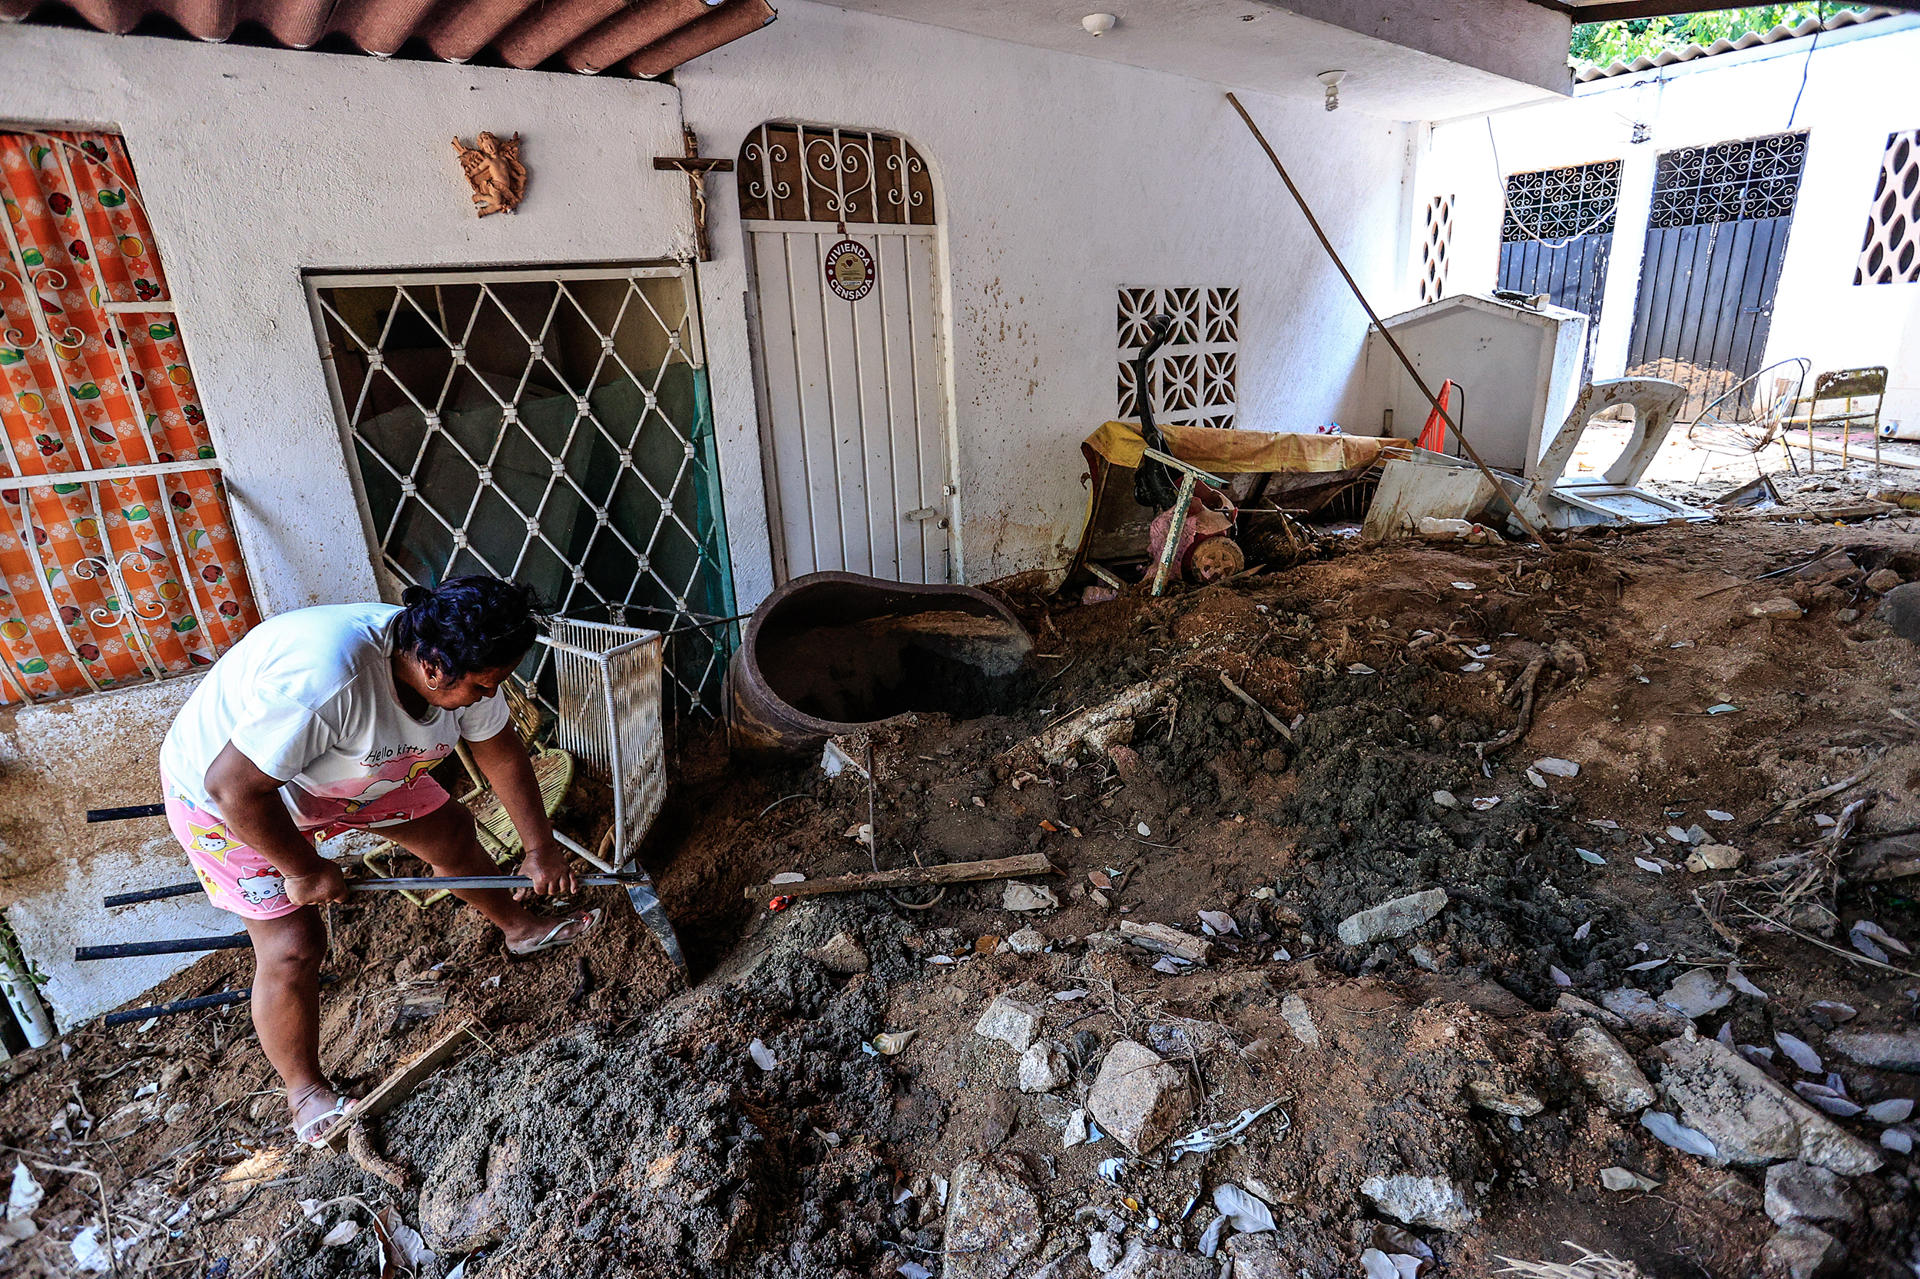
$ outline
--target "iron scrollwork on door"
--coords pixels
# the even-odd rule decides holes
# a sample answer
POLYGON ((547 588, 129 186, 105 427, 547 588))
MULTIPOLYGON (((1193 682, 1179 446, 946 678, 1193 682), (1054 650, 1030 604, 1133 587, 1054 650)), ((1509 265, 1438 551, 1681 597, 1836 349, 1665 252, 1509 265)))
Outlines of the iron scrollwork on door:
POLYGON ((901 138, 876 132, 765 123, 749 133, 740 153, 741 216, 745 219, 841 223, 933 225, 936 221, 933 185, 924 160, 912 145, 901 138))

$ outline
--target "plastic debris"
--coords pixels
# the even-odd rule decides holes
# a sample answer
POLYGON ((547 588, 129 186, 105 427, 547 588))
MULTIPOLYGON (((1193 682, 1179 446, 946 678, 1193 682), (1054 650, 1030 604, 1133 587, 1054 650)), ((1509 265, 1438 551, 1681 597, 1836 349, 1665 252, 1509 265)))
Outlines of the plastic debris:
POLYGON ((1490 797, 1477 797, 1470 800, 1473 810, 1481 812, 1488 811, 1502 803, 1502 798, 1497 796, 1490 797))
POLYGON ((777 913, 786 909, 791 905, 794 899, 789 895, 780 895, 772 898, 768 903, 768 911, 777 913))
POLYGON ((12 1243, 33 1237, 39 1230, 31 1215, 40 1205, 44 1197, 44 1189, 24 1162, 17 1162, 14 1171, 4 1221, 0 1226, 0 1254, 4 1252, 12 1243))
POLYGON ((1576 854, 1584 861, 1595 866, 1603 866, 1607 864, 1606 859, 1592 850, 1576 847, 1576 854))
POLYGON ((99 1225, 88 1225, 76 1234, 70 1245, 75 1266, 83 1273, 106 1273, 114 1268, 113 1258, 108 1250, 111 1245, 110 1236, 103 1242, 104 1233, 99 1225))
POLYGON ((1176 975, 1184 971, 1189 966, 1186 962, 1169 955, 1162 955, 1152 966, 1153 970, 1165 974, 1176 975))
POLYGON ((1099 1164, 1097 1170, 1099 1175, 1105 1180, 1113 1184, 1118 1184, 1119 1179, 1125 1168, 1125 1159, 1118 1157, 1110 1157, 1099 1164))
POLYGON ((1053 999, 1058 1002, 1072 1002, 1086 997, 1089 991, 1076 988, 1054 992, 1053 999))
POLYGON ((1243 1233, 1257 1233, 1277 1230, 1276 1224, 1269 1206, 1257 1196, 1233 1183, 1223 1183, 1216 1186, 1213 1192, 1214 1205, 1225 1217, 1229 1218, 1235 1229, 1243 1233))
MULTIPOLYGON (((1245 1109, 1235 1118, 1203 1127, 1173 1141, 1169 1147, 1169 1162, 1176 1162, 1186 1154, 1211 1152, 1230 1144, 1238 1144, 1244 1141, 1244 1133, 1254 1122, 1279 1106, 1281 1099, 1277 1098, 1260 1107, 1245 1109)), ((1290 1128, 1290 1118, 1283 1113, 1280 1117, 1280 1136, 1290 1128)))
POLYGON ((762 1071, 771 1072, 779 1066, 779 1059, 762 1040, 756 1037, 750 1043, 748 1047, 749 1054, 753 1061, 762 1071))
POLYGON ((1637 1191, 1641 1192, 1650 1191, 1658 1187, 1661 1183, 1620 1166, 1612 1166, 1601 1170, 1600 1176, 1601 1184, 1605 1189, 1616 1192, 1637 1191))
POLYGON ((1641 1114, 1640 1123, 1657 1139, 1672 1148, 1708 1159, 1719 1157, 1716 1146, 1705 1134, 1681 1124, 1673 1116, 1661 1111, 1649 1110, 1641 1114))
POLYGON ((1736 705, 1722 702, 1707 708, 1706 715, 1718 715, 1738 712, 1741 708, 1736 705))
POLYGON ((1651 960, 1638 962, 1628 966, 1624 971, 1633 972, 1650 971, 1670 962, 1670 958, 1664 957, 1651 960))
POLYGON ((1487 665, 1483 662, 1477 661, 1473 661, 1465 664, 1459 668, 1459 673, 1477 673, 1485 670, 1487 665))
POLYGON ((870 823, 857 823, 848 827, 844 833, 845 837, 852 839, 872 849, 874 842, 873 829, 870 823))
POLYGON ((1592 921, 1590 920, 1580 925, 1575 931, 1573 935, 1573 940, 1578 941, 1583 941, 1589 936, 1592 928, 1592 921))
POLYGON ((1548 785, 1545 775, 1534 769, 1530 768, 1526 770, 1525 775, 1530 784, 1541 789, 1546 789, 1548 785))

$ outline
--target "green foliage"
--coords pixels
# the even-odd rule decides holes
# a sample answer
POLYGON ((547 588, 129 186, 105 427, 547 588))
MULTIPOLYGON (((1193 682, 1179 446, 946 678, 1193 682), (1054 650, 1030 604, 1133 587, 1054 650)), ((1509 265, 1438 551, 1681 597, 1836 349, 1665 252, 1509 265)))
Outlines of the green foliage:
POLYGON ((1662 17, 1574 25, 1570 52, 1577 65, 1606 65, 1618 60, 1628 61, 1694 43, 1708 45, 1721 38, 1735 40, 1750 32, 1763 32, 1783 23, 1796 25, 1811 16, 1829 17, 1844 10, 1866 8, 1863 4, 1802 2, 1771 4, 1662 17))

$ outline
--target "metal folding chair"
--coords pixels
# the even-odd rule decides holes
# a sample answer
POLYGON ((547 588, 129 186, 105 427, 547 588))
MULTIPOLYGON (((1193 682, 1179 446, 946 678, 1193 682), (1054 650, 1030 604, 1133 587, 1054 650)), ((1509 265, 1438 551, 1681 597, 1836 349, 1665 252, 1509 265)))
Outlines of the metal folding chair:
POLYGON ((1875 474, 1881 469, 1879 425, 1888 371, 1883 365, 1845 370, 1824 372, 1816 377, 1807 420, 1810 471, 1815 450, 1813 437, 1815 428, 1839 426, 1841 433, 1839 453, 1843 470, 1850 464, 1850 443, 1855 425, 1866 423, 1873 441, 1875 474), (1839 412, 1822 412, 1822 404, 1837 402, 1841 405, 1839 412), (1860 401, 1871 399, 1871 407, 1862 407, 1860 401))
MULTIPOLYGON (((1686 437, 1690 445, 1708 454, 1753 457, 1757 473, 1762 471, 1757 455, 1778 439, 1803 393, 1811 362, 1803 357, 1788 357, 1757 371, 1714 399, 1688 424, 1686 437)), ((1790 467, 1799 474, 1789 447, 1787 457, 1790 467)), ((1708 459, 1703 458, 1699 474, 1703 474, 1708 459)))

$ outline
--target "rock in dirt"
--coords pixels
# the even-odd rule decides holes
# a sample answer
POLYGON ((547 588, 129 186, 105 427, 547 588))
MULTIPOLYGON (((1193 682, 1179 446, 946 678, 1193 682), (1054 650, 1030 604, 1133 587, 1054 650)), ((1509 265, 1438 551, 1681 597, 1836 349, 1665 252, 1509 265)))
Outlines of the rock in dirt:
POLYGON ((1134 945, 1153 953, 1161 954, 1195 963, 1207 963, 1212 954, 1212 943, 1162 923, 1141 924, 1130 920, 1120 922, 1120 933, 1134 945))
POLYGON ((1596 1021, 1613 1029, 1626 1029, 1629 1024, 1626 1019, 1589 1001, 1563 991, 1556 1000, 1556 1009, 1561 1012, 1573 1014, 1596 1021))
POLYGON ((1108 1272, 1108 1279, 1214 1279, 1218 1268, 1214 1264, 1194 1255, 1151 1246, 1135 1239, 1116 1268, 1108 1272))
POLYGON ((1086 1258, 1089 1266, 1097 1274, 1106 1275, 1118 1266, 1124 1254, 1122 1235, 1115 1231, 1102 1230, 1092 1232, 1089 1237, 1086 1258))
POLYGON ((1890 589, 1882 598, 1875 615, 1886 623, 1894 634, 1920 645, 1920 581, 1890 589))
POLYGON ((1468 1091, 1474 1105, 1489 1112, 1516 1118, 1527 1118, 1538 1114, 1545 1109, 1545 1104, 1539 1097, 1522 1090, 1506 1088, 1488 1080, 1476 1079, 1468 1083, 1468 1091))
POLYGON ((1048 942, 1047 937, 1031 925, 1023 927, 1007 937, 1006 942, 1012 953, 1025 956, 1037 954, 1044 951, 1048 942))
POLYGON ((1792 599, 1783 595, 1776 595, 1752 605, 1747 609, 1749 616, 1771 620, 1787 620, 1804 616, 1804 609, 1792 599))
POLYGON ((1476 1216, 1459 1190, 1448 1178, 1400 1174, 1391 1176, 1372 1175, 1361 1184, 1360 1191, 1382 1213, 1407 1225, 1422 1225, 1447 1230, 1463 1229, 1476 1216))
POLYGON ((1071 1080, 1071 1069, 1067 1057, 1060 1044, 1053 1040, 1034 1041, 1023 1053, 1019 1065, 1018 1086, 1023 1093, 1051 1093, 1071 1080))
POLYGON ((1646 992, 1632 987, 1621 987, 1601 993, 1600 1000, 1605 1009, 1637 1030, 1670 1034, 1682 1032, 1689 1023, 1685 1017, 1671 1009, 1664 1007, 1646 992))
POLYGON ((1720 1009, 1732 1001, 1735 993, 1715 972, 1705 969, 1693 969, 1676 979, 1659 1001, 1665 1007, 1676 1011, 1690 1019, 1697 1019, 1720 1009))
POLYGON ((1002 905, 1005 910, 1020 912, 1057 909, 1060 905, 1059 899, 1050 888, 1026 883, 1022 881, 1008 881, 1004 887, 1002 905))
POLYGON ((1739 848, 1725 844, 1707 843, 1697 847, 1687 856, 1685 864, 1689 872, 1698 873, 1736 868, 1744 861, 1745 855, 1739 848))
POLYGON ((1652 1104, 1657 1098, 1652 1086, 1631 1055, 1618 1041, 1598 1026, 1587 1024, 1576 1028, 1563 1047, 1574 1071, 1602 1105, 1615 1114, 1633 1114, 1652 1104))
POLYGON ((1766 1172, 1764 1205, 1766 1214, 1778 1226, 1797 1221, 1819 1223, 1830 1222, 1856 1224, 1863 1215, 1862 1201, 1844 1179, 1825 1169, 1797 1161, 1773 1165, 1766 1172))
POLYGON ((498 1243, 508 1233, 509 1223, 502 1183, 520 1164, 520 1144, 511 1138, 489 1144, 485 1131, 472 1131, 447 1147, 425 1176, 419 1201, 420 1229, 427 1246, 440 1253, 466 1253, 498 1243))
POLYGON ((1087 1098, 1087 1108, 1099 1125, 1137 1155, 1156 1149, 1186 1122, 1194 1105, 1183 1074, 1144 1045, 1129 1039, 1120 1039, 1109 1049, 1087 1098))
POLYGON ((1787 1279, 1827 1279, 1840 1273, 1846 1257, 1846 1250, 1832 1235, 1812 1225, 1798 1223, 1780 1228, 1762 1248, 1762 1259, 1770 1273, 1783 1276, 1787 1279))
POLYGON ((1016 1051, 1024 1053, 1033 1043, 1042 1021, 1042 1008, 1027 986, 1001 994, 990 1003, 976 1024, 975 1033, 985 1038, 1006 1043, 1016 1051))
POLYGON ((1075 1251, 1061 1255, 1034 1272, 1028 1279, 1094 1279, 1098 1273, 1090 1263, 1088 1254, 1075 1251))
POLYGON ((1920 1032, 1891 1033, 1883 1032, 1839 1032, 1827 1036, 1826 1045, 1857 1064, 1906 1072, 1920 1072, 1920 1032))
POLYGON ((1223 1250, 1233 1258, 1232 1279, 1296 1279, 1299 1272, 1297 1263, 1272 1233, 1234 1235, 1223 1250))
POLYGON ((840 931, 821 946, 804 952, 805 957, 819 964, 829 972, 842 977, 866 973, 872 968, 870 958, 850 931, 840 931))
POLYGON ((1888 568, 1881 568, 1867 575, 1863 584, 1869 591, 1883 595, 1899 587, 1903 580, 1898 571, 1888 568))
POLYGON ((1321 1045, 1321 1039, 1305 1000, 1299 994, 1289 994, 1282 999, 1280 1013, 1294 1036, 1301 1044, 1310 1049, 1318 1049, 1321 1045))
POLYGON ((948 1279, 1012 1279, 1043 1241, 1043 1227, 1030 1176, 1019 1159, 1007 1153, 962 1162, 951 1174, 944 1236, 945 1252, 943 1275, 948 1279))
POLYGON ((1449 902, 1445 890, 1436 888, 1390 900, 1347 917, 1337 927, 1339 939, 1346 945, 1357 946, 1405 936, 1437 917, 1449 902))
POLYGON ((1666 1062, 1660 1084, 1668 1099, 1680 1109, 1683 1121, 1712 1140, 1721 1158, 1740 1164, 1765 1164, 1793 1158, 1849 1176, 1881 1168, 1881 1153, 1819 1113, 1747 1060, 1714 1039, 1682 1035, 1659 1045, 1666 1062))

